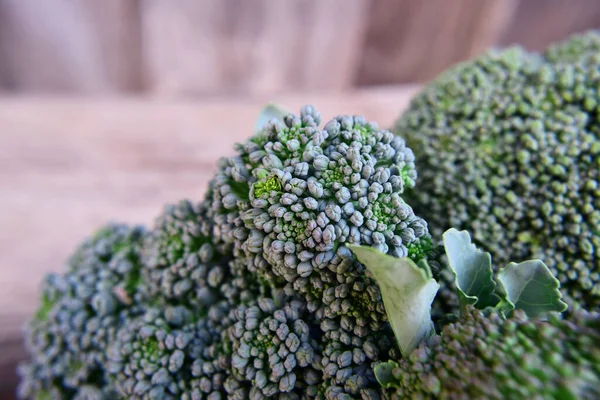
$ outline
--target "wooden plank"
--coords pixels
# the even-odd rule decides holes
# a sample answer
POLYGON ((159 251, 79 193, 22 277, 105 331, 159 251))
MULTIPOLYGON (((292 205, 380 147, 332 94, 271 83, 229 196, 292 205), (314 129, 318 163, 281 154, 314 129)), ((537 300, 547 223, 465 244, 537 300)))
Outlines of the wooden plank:
MULTIPOLYGON (((135 224, 150 224, 165 203, 187 198, 199 200, 213 172, 218 158, 232 153, 232 143, 243 140, 252 134, 255 118, 267 98, 256 97, 248 100, 223 100, 207 102, 171 102, 167 100, 108 100, 0 98, 0 227, 0 337, 0 343, 13 343, 26 316, 32 313, 38 302, 38 289, 42 276, 49 271, 61 271, 65 259, 80 240, 107 221, 120 221, 135 224)), ((271 99, 295 111, 310 98, 327 119, 340 113, 361 114, 388 127, 407 104, 414 87, 396 87, 331 95, 281 96, 271 99)), ((0 350, 0 366, 4 352, 0 350)))
POLYGON ((513 14, 518 0, 459 0, 451 1, 437 0, 421 1, 399 0, 373 0, 371 9, 369 25, 358 80, 360 85, 424 81, 429 80, 450 65, 479 53, 495 43, 513 14))
POLYGON ((268 93, 294 90, 326 90, 346 88, 352 85, 366 24, 367 0, 300 0, 280 1, 258 0, 176 0, 167 2, 160 0, 141 0, 141 5, 144 54, 144 72, 149 90, 153 93, 170 96, 195 94, 250 93, 268 93))
POLYGON ((4 87, 14 90, 29 92, 44 92, 105 93, 138 90, 141 84, 140 63, 140 32, 137 0, 74 1, 70 0, 0 0, 0 81, 4 87))
POLYGON ((513 20, 498 43, 504 46, 518 43, 531 50, 542 50, 551 43, 562 40, 572 34, 587 30, 600 28, 600 2, 593 0, 522 0, 519 4, 513 20))

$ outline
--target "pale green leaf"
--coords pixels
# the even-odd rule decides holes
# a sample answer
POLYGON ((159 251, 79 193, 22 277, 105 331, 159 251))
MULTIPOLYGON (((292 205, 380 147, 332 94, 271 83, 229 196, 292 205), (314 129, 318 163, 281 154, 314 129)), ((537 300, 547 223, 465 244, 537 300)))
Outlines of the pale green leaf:
POLYGON ((480 309, 496 305, 499 299, 494 292, 496 285, 494 281, 490 254, 478 249, 471 241, 469 233, 465 231, 459 231, 453 228, 446 231, 443 235, 444 246, 448 259, 449 265, 455 276, 455 281, 458 291, 461 306, 474 305, 480 309))
POLYGON ((431 305, 440 286, 431 276, 431 272, 427 263, 421 263, 419 267, 410 258, 396 258, 382 253, 372 247, 353 245, 347 245, 355 254, 360 262, 372 273, 378 283, 389 320, 396 337, 401 353, 405 356, 415 349, 423 339, 435 333, 431 317, 431 305))
POLYGON ((275 104, 271 103, 264 107, 261 111, 257 120, 255 124, 255 133, 259 133, 272 119, 276 119, 282 121, 284 117, 290 113, 289 111, 275 104))
POLYGON ((561 300, 560 285, 559 281, 555 278, 545 263, 540 260, 531 260, 520 263, 510 263, 504 268, 500 270, 497 276, 500 290, 506 293, 506 299, 502 306, 505 310, 510 310, 515 308, 524 310, 528 316, 535 317, 545 313, 554 311, 559 312, 566 311, 567 305, 561 300))
POLYGON ((374 368, 375 377, 380 385, 385 388, 388 388, 397 386, 397 381, 398 379, 394 376, 393 372, 395 368, 398 368, 398 363, 394 361, 390 360, 391 361, 377 363, 374 368))

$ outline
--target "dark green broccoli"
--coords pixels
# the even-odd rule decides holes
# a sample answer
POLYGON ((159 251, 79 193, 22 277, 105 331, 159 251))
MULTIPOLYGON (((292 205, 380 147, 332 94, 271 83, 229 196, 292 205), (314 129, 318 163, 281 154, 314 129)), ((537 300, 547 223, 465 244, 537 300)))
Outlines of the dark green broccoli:
POLYGON ((316 385, 321 382, 321 378, 317 343, 306 320, 307 315, 304 302, 293 300, 285 301, 284 307, 279 310, 272 299, 260 298, 255 306, 242 306, 235 311, 237 322, 229 329, 229 338, 232 344, 232 373, 252 386, 249 395, 251 399, 271 398, 281 393, 294 393, 298 396, 316 394, 316 385))
POLYGON ((545 261, 560 281, 569 301, 588 307, 598 307, 600 302, 600 126, 597 110, 600 59, 597 55, 598 33, 591 33, 554 46, 544 55, 529 54, 517 48, 492 52, 456 66, 443 74, 413 99, 409 108, 396 123, 395 130, 415 151, 419 174, 418 189, 407 195, 417 214, 426 216, 434 238, 450 227, 472 230, 476 242, 504 264, 511 259, 539 258, 545 261))
POLYGON ((139 278, 141 266, 141 246, 145 233, 141 227, 132 228, 121 225, 110 225, 100 230, 78 248, 67 264, 67 270, 63 275, 51 274, 47 277, 42 288, 42 303, 30 324, 27 334, 27 347, 32 357, 30 362, 20 367, 21 381, 18 394, 24 398, 46 398, 58 399, 85 398, 85 393, 97 393, 100 398, 113 398, 113 392, 107 384, 105 368, 107 362, 106 351, 121 323, 128 318, 128 310, 133 303, 142 303, 139 285, 139 278))
POLYGON ((490 255, 474 246, 468 233, 451 229, 442 235, 449 268, 455 277, 455 285, 461 306, 460 316, 443 328, 440 335, 436 334, 430 317, 431 303, 439 286, 435 281, 426 262, 415 263, 410 260, 393 258, 367 247, 355 246, 350 247, 377 278, 403 358, 379 363, 373 372, 385 389, 385 397, 393 399, 525 399, 529 398, 552 399, 594 399, 600 397, 600 314, 588 314, 580 310, 563 319, 558 313, 566 309, 559 290, 560 284, 540 259, 508 264, 494 277, 490 255))
POLYGON ((155 308, 150 308, 142 315, 133 318, 120 327, 115 339, 108 349, 108 362, 106 367, 110 383, 116 390, 121 398, 134 399, 194 399, 205 398, 217 399, 225 396, 224 382, 228 374, 229 362, 221 360, 225 355, 219 346, 224 331, 221 321, 216 321, 209 318, 202 318, 194 323, 192 315, 185 309, 173 309, 167 308, 163 311, 155 308))
MULTIPOLYGON (((411 208, 401 197, 405 189, 414 185, 416 177, 413 154, 401 139, 358 116, 340 116, 320 127, 321 116, 312 106, 302 107, 300 115, 288 114, 280 120, 272 120, 245 143, 237 146, 235 156, 221 160, 216 176, 211 182, 206 201, 212 205, 209 214, 215 225, 213 233, 217 241, 228 244, 236 258, 246 260, 243 271, 249 271, 271 287, 282 288, 291 295, 303 297, 308 311, 315 314, 319 334, 331 349, 340 345, 340 338, 348 342, 343 348, 351 350, 375 343, 389 328, 378 287, 362 265, 357 262, 345 244, 366 244, 399 257, 409 256, 417 259, 425 257, 432 247, 425 221, 414 214, 411 208)), ((356 357, 351 363, 336 370, 329 357, 338 356, 335 351, 323 358, 324 378, 328 385, 347 388, 347 393, 358 396, 377 386, 370 365, 380 359, 387 359, 394 346, 389 340, 389 346, 371 353, 371 357, 356 357)))
POLYGON ((424 343, 407 357, 388 366, 386 385, 390 388, 387 394, 391 399, 425 399, 429 398, 452 399, 589 399, 600 399, 600 314, 579 311, 563 320, 554 314, 546 321, 528 319, 524 312, 518 310, 507 320, 498 311, 488 314, 469 306, 468 311, 459 321, 446 326, 440 336, 436 336, 428 343, 424 343))
POLYGON ((212 224, 206 216, 207 203, 193 204, 185 199, 176 205, 167 205, 162 213, 156 220, 154 229, 149 232, 145 249, 144 287, 148 290, 148 296, 154 299, 162 299, 173 304, 200 307, 210 304, 221 295, 220 287, 229 276, 228 258, 220 252, 212 237, 212 224))
MULTIPOLYGON (((391 365, 419 343, 402 331, 417 329, 419 338, 433 330, 433 321, 411 317, 428 316, 441 280, 452 296, 438 296, 435 315, 458 307, 467 311, 471 305, 495 307, 504 315, 519 307, 531 312, 562 309, 553 280, 537 262, 506 266, 497 286, 491 281, 491 263, 474 284, 452 279, 444 273, 464 274, 448 252, 448 269, 434 246, 425 221, 415 215, 402 196, 415 182, 414 156, 402 139, 358 117, 337 117, 320 129, 320 115, 309 105, 297 116, 292 114, 271 121, 246 143, 237 147, 237 156, 222 160, 204 201, 197 203, 186 201, 165 208, 150 231, 114 225, 102 230, 78 249, 64 275, 50 275, 43 290, 42 305, 30 325, 28 335, 32 360, 22 367, 21 397, 29 399, 240 399, 353 399, 376 400, 386 397, 376 365, 391 365), (391 268, 388 282, 352 254, 359 245, 386 258, 387 267, 397 262, 410 268, 399 270, 391 268), (410 304, 404 310, 402 302, 387 303, 395 279, 408 284, 417 279, 417 286, 406 285, 395 293, 410 304), (491 295, 475 301, 471 291, 483 282, 486 289, 499 289, 491 295), (526 289, 513 276, 517 267, 532 273, 526 289), (413 318, 402 324, 395 317, 396 313, 413 318)), ((437 321, 443 326, 452 316, 437 321)))

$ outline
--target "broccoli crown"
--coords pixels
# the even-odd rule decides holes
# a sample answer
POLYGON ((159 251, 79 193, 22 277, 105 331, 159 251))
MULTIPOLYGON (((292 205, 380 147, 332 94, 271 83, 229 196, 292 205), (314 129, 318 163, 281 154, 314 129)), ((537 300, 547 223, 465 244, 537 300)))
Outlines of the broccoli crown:
POLYGON ((390 387, 387 394, 391 399, 417 399, 430 398, 453 399, 519 399, 523 398, 564 399, 597 399, 600 394, 600 314, 579 311, 564 319, 553 313, 547 321, 528 319, 523 311, 517 310, 507 320, 498 312, 485 313, 469 306, 468 312, 458 322, 447 325, 440 336, 436 336, 428 343, 424 343, 406 358, 392 364, 389 371, 390 387))
MULTIPOLYGON (((233 245, 237 252, 248 259, 248 268, 278 285, 277 278, 305 295, 312 311, 320 307, 326 290, 335 290, 341 281, 350 288, 355 281, 364 281, 365 288, 371 284, 359 263, 355 263, 343 243, 365 243, 398 256, 419 255, 430 245, 426 223, 416 216, 400 196, 404 189, 413 185, 416 177, 412 152, 405 145, 403 140, 377 128, 360 117, 339 117, 326 124, 324 130, 318 127, 321 117, 313 107, 303 107, 300 117, 290 113, 282 122, 273 121, 246 143, 237 147, 238 155, 222 160, 208 196, 216 223, 215 236, 233 245)), ((336 291, 347 293, 347 289, 340 288, 336 291)))
MULTIPOLYGON (((426 256, 432 245, 425 220, 414 215, 411 207, 401 198, 405 189, 415 185, 416 175, 413 153, 400 138, 357 116, 338 116, 320 128, 321 116, 312 106, 304 106, 299 115, 289 114, 281 120, 273 120, 246 142, 236 146, 237 155, 221 160, 215 177, 211 182, 206 202, 210 204, 209 216, 214 223, 213 235, 219 243, 225 243, 237 259, 246 261, 242 268, 270 286, 284 289, 287 294, 304 298, 308 312, 314 314, 325 339, 335 344, 339 337, 354 338, 354 343, 369 343, 385 329, 387 319, 378 286, 345 245, 350 243, 370 245, 382 251, 399 257, 408 256, 418 259, 426 256)), ((387 350, 370 357, 357 356, 354 364, 331 376, 325 373, 325 379, 347 385, 353 395, 360 395, 362 390, 377 384, 370 373, 363 374, 378 357, 387 357, 387 350)), ((345 348, 353 350, 351 338, 345 348)))
POLYGON ((274 120, 246 143, 237 147, 237 156, 222 160, 204 201, 195 204, 186 200, 165 207, 149 231, 114 224, 99 231, 76 251, 65 274, 50 274, 43 291, 42 306, 28 329, 32 361, 22 367, 21 396, 25 398, 93 399, 226 399, 381 399, 381 389, 373 370, 375 363, 399 357, 379 289, 371 274, 356 259, 346 244, 365 244, 397 257, 427 258, 433 245, 426 225, 401 198, 405 189, 415 184, 414 156, 402 139, 358 117, 337 117, 319 129, 320 115, 309 105, 298 116, 290 114, 281 121, 274 120))
POLYGON ((416 212, 426 216, 434 238, 450 227, 469 230, 475 234, 475 242, 489 252, 503 265, 512 259, 520 260, 538 258, 545 261, 559 280, 568 300, 584 306, 595 307, 600 306, 600 123, 597 112, 600 59, 595 54, 599 35, 594 33, 553 46, 545 58, 516 48, 492 52, 454 67, 428 86, 414 98, 409 108, 396 123, 395 132, 405 138, 416 154, 419 173, 418 189, 407 195, 416 212))
POLYGON ((107 361, 106 350, 132 303, 142 301, 138 285, 141 265, 141 245, 144 235, 143 229, 139 227, 132 228, 122 225, 110 225, 102 229, 79 247, 69 261, 65 275, 50 274, 43 284, 41 306, 30 323, 26 343, 32 360, 19 368, 22 379, 18 394, 25 398, 50 398, 54 399, 85 398, 95 392, 98 399, 111 398, 113 392, 107 389, 104 367, 107 361))

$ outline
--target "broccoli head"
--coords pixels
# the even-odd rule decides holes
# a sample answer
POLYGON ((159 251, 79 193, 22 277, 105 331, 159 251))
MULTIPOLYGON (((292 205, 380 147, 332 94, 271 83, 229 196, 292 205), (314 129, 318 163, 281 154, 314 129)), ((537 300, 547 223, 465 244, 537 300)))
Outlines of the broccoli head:
POLYGON ((429 398, 452 399, 524 399, 529 398, 558 399, 596 399, 600 397, 600 314, 579 311, 564 319, 553 313, 547 321, 528 319, 524 312, 517 310, 507 320, 498 312, 488 313, 469 307, 467 313, 460 320, 445 327, 440 336, 436 336, 428 343, 424 343, 407 357, 395 363, 388 363, 387 379, 388 395, 391 399, 418 399, 429 398))
POLYGON ((210 184, 206 200, 211 206, 208 214, 214 223, 213 235, 218 242, 226 244, 238 260, 245 260, 243 273, 250 272, 271 287, 284 289, 288 295, 303 298, 308 312, 313 313, 331 353, 323 362, 330 366, 324 372, 324 380, 348 388, 353 395, 361 395, 363 389, 378 385, 368 371, 373 361, 386 358, 393 344, 379 351, 369 353, 370 357, 359 355, 348 364, 344 361, 338 371, 331 362, 337 356, 340 338, 347 343, 343 345, 344 351, 351 351, 376 344, 383 331, 389 328, 379 289, 363 265, 356 260, 345 244, 365 244, 398 257, 425 258, 432 247, 427 225, 402 198, 404 191, 415 184, 416 176, 413 154, 402 139, 359 116, 339 116, 321 126, 321 115, 311 106, 304 106, 299 115, 289 114, 280 119, 273 119, 246 142, 236 146, 237 155, 221 160, 215 177, 210 184))
POLYGON ((407 195, 417 214, 426 216, 434 238, 450 227, 472 230, 476 242, 502 263, 515 259, 539 258, 545 261, 559 280, 570 302, 589 307, 600 307, 600 122, 597 111, 600 58, 595 54, 600 38, 596 32, 554 46, 544 55, 529 54, 518 48, 494 51, 450 69, 416 96, 407 110, 396 123, 395 130, 415 151, 419 173, 418 188, 407 195))
MULTIPOLYGON (((413 186, 416 176, 412 151, 406 147, 402 139, 365 121, 362 117, 337 117, 320 129, 321 116, 313 107, 303 107, 300 116, 289 114, 281 121, 273 120, 245 144, 237 146, 238 155, 221 161, 216 177, 212 182, 208 197, 216 223, 215 234, 220 240, 233 245, 237 252, 248 259, 248 268, 278 285, 282 282, 305 295, 312 311, 321 306, 324 293, 337 287, 341 282, 350 288, 354 282, 363 281, 365 290, 371 281, 364 277, 364 270, 344 247, 345 243, 368 244, 395 255, 422 257, 429 244, 427 226, 401 198, 405 188, 413 186)), ((347 289, 339 288, 336 293, 348 293, 347 289)), ((345 308, 340 308, 339 315, 344 314, 345 308)))
POLYGON ((139 284, 141 264, 141 247, 145 234, 143 228, 120 225, 109 225, 97 232, 93 237, 81 244, 67 264, 67 270, 63 275, 51 274, 47 277, 42 288, 41 306, 31 321, 27 333, 27 348, 32 357, 30 362, 19 368, 22 380, 19 389, 19 395, 24 398, 44 398, 59 399, 84 398, 94 392, 101 398, 113 398, 114 393, 107 384, 105 369, 107 363, 106 352, 109 344, 113 342, 118 327, 128 316, 128 311, 133 305, 143 301, 139 284))

